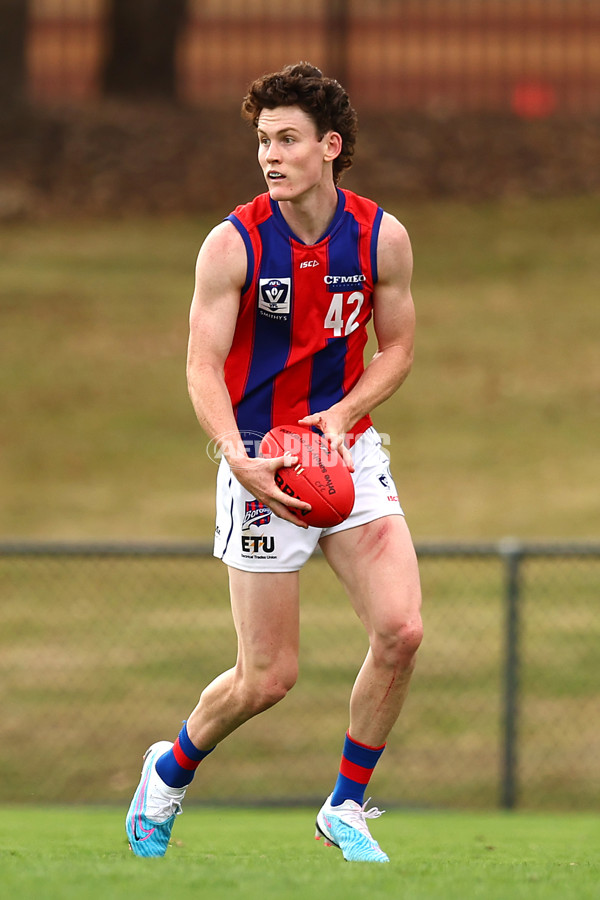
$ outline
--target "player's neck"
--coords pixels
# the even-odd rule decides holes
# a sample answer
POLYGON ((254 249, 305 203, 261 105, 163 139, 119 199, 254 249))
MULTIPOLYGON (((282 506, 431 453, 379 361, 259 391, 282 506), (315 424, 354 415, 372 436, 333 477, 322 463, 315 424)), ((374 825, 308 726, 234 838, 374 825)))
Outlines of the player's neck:
POLYGON ((323 236, 335 215, 338 203, 338 196, 336 186, 332 183, 326 187, 324 185, 320 191, 313 191, 293 200, 285 201, 279 201, 279 208, 285 220, 294 234, 306 244, 314 244, 323 236))

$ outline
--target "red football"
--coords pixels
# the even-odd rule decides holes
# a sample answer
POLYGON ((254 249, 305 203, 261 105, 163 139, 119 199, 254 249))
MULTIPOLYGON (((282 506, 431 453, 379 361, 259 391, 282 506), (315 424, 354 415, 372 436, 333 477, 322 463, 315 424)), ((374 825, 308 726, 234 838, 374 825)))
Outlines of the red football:
POLYGON ((323 436, 305 425, 275 426, 265 435, 261 443, 260 452, 263 457, 274 458, 289 452, 298 458, 298 463, 293 467, 281 467, 275 474, 275 481, 282 491, 309 503, 312 508, 310 512, 292 509, 299 519, 309 525, 324 528, 339 524, 348 517, 353 507, 355 495, 351 473, 337 450, 332 452, 323 436))

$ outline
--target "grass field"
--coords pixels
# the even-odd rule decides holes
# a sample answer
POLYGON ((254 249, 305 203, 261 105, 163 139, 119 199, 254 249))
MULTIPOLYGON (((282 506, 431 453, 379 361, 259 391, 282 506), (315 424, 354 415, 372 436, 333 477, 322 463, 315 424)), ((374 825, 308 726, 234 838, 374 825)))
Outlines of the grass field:
MULTIPOLYGON (((412 235, 416 260, 414 288, 419 324, 415 369, 402 390, 376 413, 376 424, 388 435, 393 467, 414 537, 479 540, 503 537, 598 538, 597 506, 600 367, 599 353, 600 207, 594 197, 497 203, 416 205, 397 211, 412 235)), ((170 220, 14 224, 0 226, 0 378, 4 387, 0 434, 0 536, 26 538, 211 539, 215 469, 187 397, 184 370, 193 261, 209 220, 170 220)), ((78 561, 42 558, 4 562, 0 568, 0 669, 2 798, 14 802, 95 801, 123 803, 136 782, 140 755, 151 740, 174 735, 203 685, 235 652, 223 567, 214 562, 78 561), (72 748, 72 766, 63 766, 65 743, 72 748), (30 742, 31 728, 45 740, 30 742)), ((427 636, 413 690, 376 791, 409 805, 494 807, 498 797, 502 669, 502 574, 497 559, 468 564, 431 561, 423 565, 427 636)), ((568 571, 526 567, 526 622, 522 650, 521 766, 524 805, 549 809, 597 806, 597 570, 580 562, 568 571)), ((290 776, 303 799, 320 790, 313 773, 336 763, 346 719, 347 690, 365 649, 333 577, 312 576, 304 572, 302 678, 289 699, 263 721, 248 723, 244 741, 227 743, 215 761, 208 803, 224 797, 234 773, 254 800, 272 786, 276 797, 289 797, 290 776), (306 768, 271 769, 274 756, 299 753, 306 768), (334 629, 338 656, 322 649, 334 629)))
POLYGON ((596 816, 576 815, 487 814, 390 812, 373 825, 373 833, 390 856, 390 865, 347 864, 336 850, 312 839, 315 810, 252 810, 191 808, 177 821, 172 845, 162 861, 133 858, 125 842, 122 812, 110 809, 56 808, 28 809, 5 807, 0 818, 0 880, 3 896, 44 900, 108 900, 223 898, 241 900, 326 897, 330 900, 389 897, 411 900, 520 900, 594 900, 598 897, 600 824, 596 816))
MULTIPOLYGON (((597 497, 589 488, 598 478, 600 359, 598 352, 600 260, 600 206, 594 197, 461 205, 450 202, 394 209, 410 230, 416 258, 414 290, 418 319, 417 350, 414 371, 399 393, 375 413, 380 431, 389 434, 392 463, 415 538, 483 539, 503 536, 584 538, 598 535, 597 497)), ((214 464, 206 457, 204 436, 195 422, 184 379, 188 311, 196 252, 207 228, 221 216, 208 219, 90 221, 1 225, 0 232, 2 327, 0 334, 0 376, 3 386, 0 470, 0 535, 17 537, 86 538, 210 538, 213 527, 214 464)))

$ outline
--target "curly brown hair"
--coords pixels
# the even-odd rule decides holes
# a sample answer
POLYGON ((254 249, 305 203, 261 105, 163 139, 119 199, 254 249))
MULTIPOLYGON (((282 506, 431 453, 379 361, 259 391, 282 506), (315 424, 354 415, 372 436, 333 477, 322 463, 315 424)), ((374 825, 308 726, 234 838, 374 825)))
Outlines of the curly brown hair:
POLYGON ((259 77, 249 87, 242 104, 242 117, 257 129, 259 116, 263 109, 273 109, 280 106, 298 106, 314 120, 320 140, 330 130, 340 134, 342 141, 342 152, 333 162, 334 183, 338 183, 343 172, 351 166, 358 127, 357 114, 351 105, 347 91, 334 79, 325 77, 320 69, 306 62, 285 66, 281 71, 259 77))

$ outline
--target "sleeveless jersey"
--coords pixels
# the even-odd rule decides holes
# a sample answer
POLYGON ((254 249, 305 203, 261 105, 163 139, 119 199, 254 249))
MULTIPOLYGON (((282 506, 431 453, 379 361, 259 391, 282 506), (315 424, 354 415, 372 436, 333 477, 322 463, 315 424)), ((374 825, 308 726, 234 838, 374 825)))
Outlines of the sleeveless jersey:
MULTIPOLYGON (((330 226, 316 244, 307 245, 292 233, 277 204, 265 192, 246 205, 238 206, 227 218, 238 230, 245 243, 248 265, 233 342, 225 364, 225 378, 239 429, 250 456, 257 453, 257 440, 275 425, 295 424, 303 416, 326 409, 350 392, 364 370, 363 353, 367 337, 366 325, 372 314, 373 289, 377 281, 377 242, 383 210, 374 202, 338 188, 338 205, 330 226)), ((353 428, 349 444, 372 423, 367 414, 353 428)))

